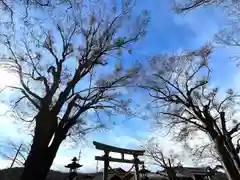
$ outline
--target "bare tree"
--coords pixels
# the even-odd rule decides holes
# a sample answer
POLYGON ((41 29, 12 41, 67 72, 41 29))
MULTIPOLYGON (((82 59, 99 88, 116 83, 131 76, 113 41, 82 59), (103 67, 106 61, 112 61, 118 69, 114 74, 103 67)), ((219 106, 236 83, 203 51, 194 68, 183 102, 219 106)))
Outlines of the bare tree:
POLYGON ((177 180, 177 178, 175 170, 176 167, 181 165, 181 162, 177 155, 174 155, 172 154, 168 156, 163 153, 162 148, 153 140, 155 139, 150 139, 147 143, 143 145, 144 149, 146 150, 145 155, 154 161, 153 162, 153 163, 163 169, 165 171, 159 171, 158 173, 162 175, 167 177, 170 180, 177 180), (166 175, 165 173, 166 171, 166 175))
POLYGON ((213 5, 218 5, 225 2, 223 1, 225 0, 187 0, 183 1, 173 0, 174 8, 174 9, 177 13, 181 13, 185 12, 190 11, 197 8, 202 6, 213 5))
POLYGON ((24 163, 26 159, 28 152, 29 154, 30 147, 29 145, 22 143, 16 143, 11 140, 9 140, 1 142, 0 155, 2 157, 12 161, 11 165, 9 166, 11 167, 16 164, 20 166, 24 165, 24 163))
MULTIPOLYGON (((230 1, 218 0, 192 0, 178 1, 178 3, 174 0, 173 0, 174 6, 174 10, 178 13, 187 13, 195 10, 200 7, 209 6, 211 6, 217 8, 221 8, 223 13, 224 13, 228 16, 227 20, 228 19, 227 23, 225 23, 225 27, 219 30, 216 34, 214 38, 214 42, 218 44, 215 45, 222 45, 233 48, 239 48, 240 43, 239 38, 239 32, 240 26, 239 28, 240 16, 240 5, 239 1, 233 1, 235 0, 230 1)), ((235 60, 237 60, 238 66, 239 64, 239 54, 233 54, 231 58, 235 60)))
POLYGON ((1 67, 12 73, 16 74, 19 80, 18 84, 6 88, 14 91, 13 99, 9 103, 15 118, 30 124, 33 129, 33 138, 31 148, 28 156, 25 162, 24 170, 21 177, 22 180, 41 180, 45 179, 55 157, 61 143, 68 137, 77 136, 79 139, 87 133, 97 129, 102 128, 106 121, 102 121, 101 116, 105 117, 119 113, 129 116, 133 115, 131 110, 128 106, 131 100, 122 95, 122 88, 126 88, 136 73, 136 69, 127 69, 120 65, 109 73, 102 71, 110 71, 105 66, 113 67, 116 52, 120 52, 125 50, 129 50, 130 45, 135 42, 145 34, 145 30, 148 20, 148 15, 144 13, 137 17, 131 18, 130 14, 135 1, 127 0, 122 2, 120 9, 116 2, 112 4, 104 1, 90 2, 86 1, 80 9, 74 7, 69 10, 69 6, 62 6, 54 10, 44 23, 43 15, 32 18, 29 17, 29 23, 19 25, 23 33, 19 38, 2 34, 1 39, 5 48, 1 55, 1 67), (135 29, 124 29, 130 22, 135 29), (92 119, 88 119, 90 110, 95 113, 95 117, 91 116, 92 119), (137 21, 131 21, 136 18, 137 21))
POLYGON ((210 161, 211 162, 211 166, 216 165, 217 165, 221 164, 221 160, 215 148, 213 143, 211 142, 207 143, 201 144, 200 143, 197 147, 189 148, 192 153, 193 158, 194 162, 198 163, 198 164, 202 162, 210 161))
POLYGON ((197 132, 203 132, 210 137, 210 139, 213 144, 230 179, 235 180, 239 179, 240 177, 238 170, 240 166, 239 162, 238 149, 234 139, 238 133, 239 123, 234 119, 234 115, 237 111, 235 106, 238 102, 237 98, 240 96, 231 89, 229 89, 225 98, 221 101, 218 93, 219 89, 215 88, 211 88, 207 86, 210 80, 211 71, 208 65, 208 60, 211 54, 212 50, 211 46, 205 46, 199 50, 178 55, 165 55, 153 56, 150 60, 150 67, 149 69, 145 67, 142 73, 142 78, 139 82, 139 86, 150 91, 150 95, 152 99, 152 109, 159 124, 164 124, 172 130, 175 128, 178 137, 181 140, 191 137, 192 139, 197 132))
POLYGON ((79 4, 83 1, 82 0, 74 1, 75 2, 71 1, 53 0, 55 1, 47 0, 0 0, 0 11, 1 11, 7 15, 9 17, 4 19, 6 23, 7 22, 13 24, 16 19, 17 16, 22 15, 22 17, 27 18, 29 14, 29 10, 34 9, 40 8, 42 9, 46 8, 50 9, 55 7, 58 6, 63 5, 63 4, 68 6, 68 8, 72 8, 73 4, 79 4), (22 11, 18 11, 21 9, 22 9, 22 11))

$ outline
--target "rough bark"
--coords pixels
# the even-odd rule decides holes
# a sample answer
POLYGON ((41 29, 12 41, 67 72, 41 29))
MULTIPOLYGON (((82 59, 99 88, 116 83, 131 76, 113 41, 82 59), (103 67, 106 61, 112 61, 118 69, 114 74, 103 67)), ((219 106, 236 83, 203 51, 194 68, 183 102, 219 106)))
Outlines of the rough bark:
POLYGON ((33 144, 32 147, 31 151, 25 164, 25 167, 23 172, 21 176, 21 180, 44 180, 47 176, 47 175, 55 157, 60 144, 63 141, 61 140, 57 140, 57 142, 52 146, 46 149, 41 151, 39 147, 38 149, 37 146, 33 144))
POLYGON ((169 180, 178 180, 176 174, 176 173, 172 167, 166 167, 166 169, 169 180))
POLYGON ((45 179, 48 168, 52 165, 48 163, 50 163, 50 160, 47 160, 48 152, 46 148, 44 149, 40 149, 36 143, 33 143, 32 146, 31 150, 27 159, 25 163, 25 167, 23 172, 21 176, 21 180, 34 180, 32 179, 40 180, 45 179))
POLYGON ((215 144, 216 149, 222 161, 223 166, 227 175, 230 180, 239 180, 240 178, 240 174, 230 154, 224 144, 224 138, 218 135, 216 131, 212 129, 208 131, 212 139, 215 144))
POLYGON ((240 169, 240 160, 237 152, 235 148, 231 139, 232 138, 226 138, 224 139, 225 141, 226 146, 232 157, 232 158, 234 161, 238 169, 240 169))
MULTIPOLYGON (((41 129, 35 129, 35 136, 32 143, 31 150, 25 163, 24 171, 23 172, 21 176, 21 180, 44 180, 47 176, 47 175, 55 157, 61 143, 65 138, 66 133, 64 132, 58 132, 61 130, 55 130, 55 135, 53 129, 44 130, 46 131, 43 130, 44 126, 40 126, 38 127, 42 127, 41 129), (51 140, 54 134, 54 137, 51 143, 51 140)), ((49 123, 55 121, 49 121, 54 119, 52 119, 48 119, 49 123)), ((42 119, 41 124, 42 124, 46 123, 42 119)))
POLYGON ((237 169, 240 169, 240 161, 237 150, 236 150, 232 140, 232 137, 231 137, 234 132, 237 131, 238 127, 238 125, 230 131, 228 131, 226 125, 225 112, 221 112, 220 114, 220 118, 222 127, 222 131, 223 135, 224 143, 233 160, 234 161, 236 166, 237 166, 237 169))
MULTIPOLYGON (((176 56, 177 55, 165 56, 166 55, 153 56, 150 60, 150 68, 146 69, 144 65, 142 76, 143 84, 140 79, 139 86, 148 90, 150 95, 153 100, 149 105, 151 107, 153 103, 153 109, 159 108, 155 115, 158 124, 164 125, 167 124, 170 130, 177 130, 178 132, 175 137, 179 140, 188 143, 189 138, 198 131, 207 133, 210 137, 211 141, 219 155, 230 180, 240 180, 239 166, 239 159, 235 148, 231 138, 231 134, 238 130, 238 126, 229 132, 228 132, 226 124, 227 120, 225 118, 225 110, 230 110, 235 104, 235 98, 239 96, 231 89, 228 90, 226 98, 219 102, 218 97, 217 99, 218 88, 212 88, 207 85, 210 79, 211 69, 208 64, 209 57, 213 50, 211 46, 207 45, 196 51, 185 52, 184 55, 176 56), (146 77, 145 77, 148 72, 152 72, 146 77), (215 112, 219 113, 217 116, 215 112), (179 63, 180 60, 183 63, 179 63)), ((206 149, 204 148, 201 154, 206 149)))

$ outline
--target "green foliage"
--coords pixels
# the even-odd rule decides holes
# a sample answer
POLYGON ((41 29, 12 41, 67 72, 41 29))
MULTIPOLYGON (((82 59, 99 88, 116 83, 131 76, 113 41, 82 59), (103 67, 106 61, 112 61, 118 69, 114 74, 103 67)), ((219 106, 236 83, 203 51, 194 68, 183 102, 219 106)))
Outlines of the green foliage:
POLYGON ((90 18, 90 25, 93 25, 95 23, 96 19, 93 13, 90 18))
POLYGON ((200 80, 199 83, 200 84, 207 84, 208 82, 208 80, 202 79, 204 80, 200 80))
POLYGON ((119 48, 120 48, 124 45, 126 37, 122 37, 124 38, 120 37, 116 40, 115 45, 119 48))
POLYGON ((120 64, 115 64, 115 71, 118 72, 121 70, 121 69, 119 65, 120 64))

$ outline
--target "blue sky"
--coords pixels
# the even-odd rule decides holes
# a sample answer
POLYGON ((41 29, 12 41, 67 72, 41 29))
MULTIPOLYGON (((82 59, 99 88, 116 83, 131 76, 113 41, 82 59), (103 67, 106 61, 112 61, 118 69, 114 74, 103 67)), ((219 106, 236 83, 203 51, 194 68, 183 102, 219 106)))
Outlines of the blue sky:
MULTIPOLYGON (((196 49, 203 45, 212 39, 215 33, 216 33, 225 25, 226 17, 221 10, 209 8, 200 8, 197 10, 186 15, 176 15, 172 10, 171 5, 168 0, 154 0, 150 1, 138 0, 134 13, 138 12, 142 9, 148 9, 151 13, 151 20, 148 29, 148 35, 136 45, 131 56, 126 56, 126 60, 130 62, 133 60, 139 60, 143 59, 147 56, 166 52, 177 52, 183 50, 187 50, 196 49)), ((117 125, 109 130, 92 133, 86 136, 86 141, 81 141, 79 147, 75 148, 71 148, 71 143, 67 141, 63 143, 59 151, 52 167, 54 169, 64 170, 64 165, 66 165, 73 156, 78 156, 79 149, 82 149, 81 163, 83 164, 82 171, 95 171, 96 167, 95 155, 100 154, 92 147, 92 141, 94 140, 121 147, 130 148, 139 148, 139 141, 143 141, 160 134, 151 131, 151 125, 149 121, 140 120, 138 119, 122 120, 122 116, 116 117, 117 125)), ((235 51, 231 49, 221 48, 215 51, 212 56, 211 66, 213 67, 213 71, 212 84, 223 88, 234 87, 238 88, 239 87, 237 79, 239 78, 239 73, 233 61, 229 60, 229 58, 235 51)), ((5 139, 9 138, 20 141, 27 137, 22 130, 17 128, 16 124, 13 123, 7 119, 0 117, 0 138, 5 139)), ((170 148, 176 148, 179 146, 173 144, 169 139, 164 138, 159 142, 167 152, 170 148)), ((0 168, 8 167, 10 162, 0 157, 0 168)), ((186 164, 191 164, 191 161, 185 160, 186 164)), ((117 163, 112 163, 115 167, 119 166, 117 163)), ((145 104, 144 101, 139 100, 139 103, 145 104)), ((2 110, 5 105, 1 105, 0 108, 2 110)), ((121 167, 129 167, 124 165, 120 165, 121 167)), ((135 97, 140 99, 140 97, 135 97)))

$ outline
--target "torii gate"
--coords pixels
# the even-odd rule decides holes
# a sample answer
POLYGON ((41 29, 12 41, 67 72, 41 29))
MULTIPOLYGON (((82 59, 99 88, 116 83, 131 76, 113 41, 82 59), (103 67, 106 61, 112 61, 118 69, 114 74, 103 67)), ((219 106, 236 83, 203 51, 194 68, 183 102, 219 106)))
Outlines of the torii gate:
POLYGON ((95 156, 95 160, 104 161, 104 165, 103 180, 108 180, 108 171, 109 163, 110 161, 115 162, 126 163, 130 163, 134 164, 135 168, 135 180, 140 180, 139 171, 139 164, 144 164, 144 162, 139 160, 138 157, 139 156, 143 156, 145 151, 143 150, 137 150, 127 149, 116 147, 93 141, 93 145, 94 144, 96 149, 101 150, 103 150, 105 154, 102 156, 95 156), (121 155, 121 159, 117 158, 113 158, 109 156, 110 151, 111 152, 120 153, 121 155), (133 155, 133 159, 132 160, 126 159, 124 157, 125 154, 128 154, 133 155))

